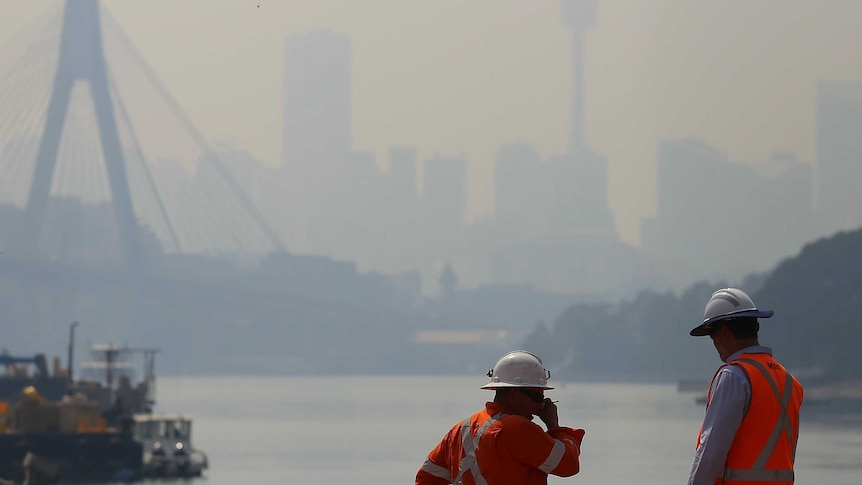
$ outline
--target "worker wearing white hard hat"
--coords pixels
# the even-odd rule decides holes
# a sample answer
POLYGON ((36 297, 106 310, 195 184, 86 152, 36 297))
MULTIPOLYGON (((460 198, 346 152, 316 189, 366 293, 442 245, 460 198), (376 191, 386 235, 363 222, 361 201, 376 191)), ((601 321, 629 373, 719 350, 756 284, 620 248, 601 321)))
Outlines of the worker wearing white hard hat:
POLYGON ((759 345, 759 318, 771 318, 774 314, 773 310, 760 310, 745 292, 737 288, 724 288, 714 292, 706 305, 702 322, 689 332, 691 336, 709 336, 724 365, 715 372, 709 388, 705 416, 698 435, 697 445, 688 483, 692 485, 734 484, 739 485, 768 482, 783 485, 795 483, 794 465, 799 426, 799 412, 803 396, 802 385, 772 355, 772 349, 759 345))
POLYGON ((547 384, 550 376, 539 357, 527 351, 519 350, 505 354, 488 373, 491 381, 480 388, 495 391, 494 401, 486 403, 485 408, 452 427, 430 454, 416 475, 415 485, 469 484, 506 485, 545 485, 549 474, 560 476, 572 476, 580 471, 579 456, 584 430, 560 426, 556 404, 544 395, 544 391, 554 389, 547 384), (547 431, 531 421, 535 415, 545 424, 547 431))

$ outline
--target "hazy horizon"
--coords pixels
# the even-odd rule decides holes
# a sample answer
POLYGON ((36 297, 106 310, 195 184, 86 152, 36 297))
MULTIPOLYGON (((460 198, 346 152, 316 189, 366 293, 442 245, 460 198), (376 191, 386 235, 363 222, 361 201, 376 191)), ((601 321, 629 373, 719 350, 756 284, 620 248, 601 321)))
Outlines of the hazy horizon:
MULTIPOLYGON (((571 34, 561 20, 559 2, 499 1, 408 3, 393 0, 359 1, 184 1, 153 0, 145 2, 103 2, 209 142, 229 139, 268 165, 279 164, 284 43, 287 35, 324 27, 350 37, 353 51, 353 119, 354 149, 374 151, 381 166, 390 145, 415 144, 421 158, 431 154, 466 155, 469 160, 468 213, 475 218, 492 212, 493 155, 502 144, 515 139, 533 144, 544 158, 567 150, 570 124, 571 34)), ((732 159, 748 162, 764 161, 775 150, 796 152, 804 162, 815 161, 815 93, 817 81, 862 79, 862 65, 845 49, 862 41, 862 33, 852 25, 862 11, 862 3, 847 1, 682 2, 667 0, 644 2, 601 0, 595 24, 586 33, 585 108, 588 145, 609 159, 609 200, 621 238, 629 243, 639 242, 641 219, 655 212, 655 155, 659 139, 696 136, 727 152, 732 159)), ((0 3, 0 46, 56 1, 0 3)))

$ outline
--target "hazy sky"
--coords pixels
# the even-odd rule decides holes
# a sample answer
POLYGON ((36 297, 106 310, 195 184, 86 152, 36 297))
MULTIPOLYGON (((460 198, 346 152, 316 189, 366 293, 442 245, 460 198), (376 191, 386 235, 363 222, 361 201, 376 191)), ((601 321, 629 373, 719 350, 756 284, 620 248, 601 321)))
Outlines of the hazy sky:
MULTIPOLYGON (((470 213, 479 216, 492 211, 492 159, 499 145, 514 139, 534 144, 545 157, 568 149, 571 64, 570 33, 560 19, 558 0, 109 0, 104 3, 199 129, 210 140, 231 140, 271 166, 279 162, 280 151, 281 107, 285 35, 322 27, 348 35, 354 44, 354 148, 374 150, 385 168, 385 153, 392 144, 416 144, 420 154, 466 155, 470 161, 470 213)), ((827 79, 862 80, 862 30, 857 26, 862 10, 859 0, 600 0, 596 22, 586 37, 586 123, 588 144, 609 159, 610 201, 622 238, 638 243, 641 219, 655 211, 655 155, 659 139, 689 136, 701 137, 740 161, 763 162, 773 150, 793 150, 805 161, 815 160, 815 82, 827 79)), ((0 45, 53 2, 44 0, 0 1, 0 45)))

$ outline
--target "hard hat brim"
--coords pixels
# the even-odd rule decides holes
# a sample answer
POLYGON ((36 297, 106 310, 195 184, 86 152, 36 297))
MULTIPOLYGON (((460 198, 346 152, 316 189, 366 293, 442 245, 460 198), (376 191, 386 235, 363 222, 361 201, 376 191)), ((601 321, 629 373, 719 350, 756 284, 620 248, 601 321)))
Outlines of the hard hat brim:
POLYGON ((706 336, 710 334, 713 328, 713 324, 722 320, 733 318, 751 317, 758 318, 771 318, 774 314, 774 310, 743 310, 738 312, 725 314, 708 319, 690 331, 690 336, 706 336))
POLYGON ((482 388, 480 389, 491 390, 507 388, 532 388, 548 390, 554 389, 555 388, 550 386, 544 385, 524 385, 514 384, 499 382, 492 382, 480 387, 482 388))

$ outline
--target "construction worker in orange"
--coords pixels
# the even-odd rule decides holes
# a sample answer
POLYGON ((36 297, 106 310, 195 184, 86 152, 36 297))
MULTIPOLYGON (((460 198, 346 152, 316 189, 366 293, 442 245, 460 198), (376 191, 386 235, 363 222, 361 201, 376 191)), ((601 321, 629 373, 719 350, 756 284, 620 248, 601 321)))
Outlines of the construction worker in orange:
POLYGON ((487 374, 492 380, 481 388, 495 391, 494 402, 486 402, 484 409, 452 427, 442 440, 430 453, 415 477, 415 485, 545 485, 549 474, 565 477, 577 474, 580 468, 579 457, 584 430, 560 426, 555 402, 544 396, 544 391, 554 389, 548 386, 549 372, 544 368, 540 358, 529 352, 519 350, 505 354, 487 374), (547 431, 531 420, 535 415, 547 426, 547 431))
POLYGON ((799 427, 799 415, 804 391, 795 377, 773 358, 771 348, 759 345, 759 318, 773 317, 773 310, 760 310, 746 293, 736 288, 726 288, 715 291, 706 306, 702 323, 690 331, 690 336, 709 336, 724 365, 720 366, 714 375, 708 391, 705 416, 699 432, 695 455, 688 483, 694 485, 732 484, 789 485, 794 483, 794 463, 799 427))

